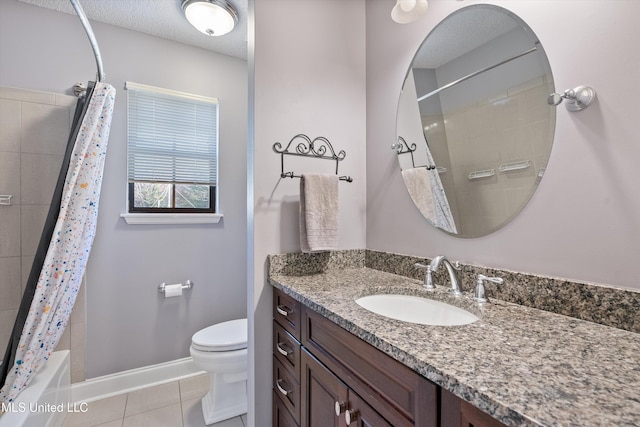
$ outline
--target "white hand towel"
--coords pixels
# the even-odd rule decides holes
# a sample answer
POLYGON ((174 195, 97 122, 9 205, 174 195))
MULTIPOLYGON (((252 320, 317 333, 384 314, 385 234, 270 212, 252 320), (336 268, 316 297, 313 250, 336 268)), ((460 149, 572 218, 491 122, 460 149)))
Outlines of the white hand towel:
POLYGON ((339 179, 338 175, 314 174, 303 174, 300 181, 300 227, 301 249, 305 253, 332 250, 337 249, 338 243, 338 187, 339 179))

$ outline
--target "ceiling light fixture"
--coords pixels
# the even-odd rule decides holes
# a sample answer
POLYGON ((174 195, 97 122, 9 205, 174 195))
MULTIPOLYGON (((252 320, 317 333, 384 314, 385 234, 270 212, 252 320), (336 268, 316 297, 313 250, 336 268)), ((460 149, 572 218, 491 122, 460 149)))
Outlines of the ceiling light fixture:
POLYGON ((220 36, 228 33, 233 30, 238 21, 238 13, 230 3, 225 0, 182 0, 182 8, 188 21, 199 31, 210 36, 220 36))
POLYGON ((410 23, 415 21, 425 14, 428 6, 428 0, 397 0, 396 4, 391 11, 391 18, 396 22, 402 24, 410 23))

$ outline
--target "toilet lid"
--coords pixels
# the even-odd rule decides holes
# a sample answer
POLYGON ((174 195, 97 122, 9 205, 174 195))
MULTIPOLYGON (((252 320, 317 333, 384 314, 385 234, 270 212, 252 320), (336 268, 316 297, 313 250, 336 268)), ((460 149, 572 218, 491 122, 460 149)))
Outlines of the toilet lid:
POLYGON ((195 349, 203 351, 226 351, 243 349, 247 347, 247 318, 228 321, 213 325, 196 332, 192 337, 192 345, 195 349))

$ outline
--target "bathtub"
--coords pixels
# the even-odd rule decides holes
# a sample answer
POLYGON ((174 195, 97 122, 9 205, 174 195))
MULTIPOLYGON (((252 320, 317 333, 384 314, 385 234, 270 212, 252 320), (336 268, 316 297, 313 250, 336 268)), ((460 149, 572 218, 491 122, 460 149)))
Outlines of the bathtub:
POLYGON ((70 358, 68 350, 52 352, 46 365, 37 375, 30 384, 7 409, 6 413, 0 416, 0 427, 61 427, 67 412, 75 410, 75 406, 71 405, 70 380, 70 358))

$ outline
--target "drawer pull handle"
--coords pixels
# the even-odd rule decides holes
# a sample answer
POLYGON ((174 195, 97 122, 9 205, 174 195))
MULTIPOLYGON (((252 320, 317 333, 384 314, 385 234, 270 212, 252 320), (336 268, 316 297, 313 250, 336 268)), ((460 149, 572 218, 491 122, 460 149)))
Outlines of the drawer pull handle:
POLYGON ((345 413, 345 421, 347 426, 351 425, 352 422, 357 420, 358 416, 358 411, 356 410, 347 410, 345 413))
POLYGON ((283 316, 287 316, 291 313, 291 309, 288 308, 288 307, 281 305, 277 305, 276 308, 277 312, 283 316))
POLYGON ((287 390, 281 386, 281 383, 284 381, 281 379, 277 379, 276 384, 276 386, 280 393, 281 393, 285 396, 287 396, 293 391, 291 390, 287 390))
POLYGON ((344 402, 335 401, 335 412, 336 416, 340 416, 340 414, 346 410, 346 403, 344 402))
POLYGON ((289 350, 287 346, 283 343, 282 342, 278 342, 276 345, 277 350, 278 352, 286 357, 287 357, 294 351, 289 350))

